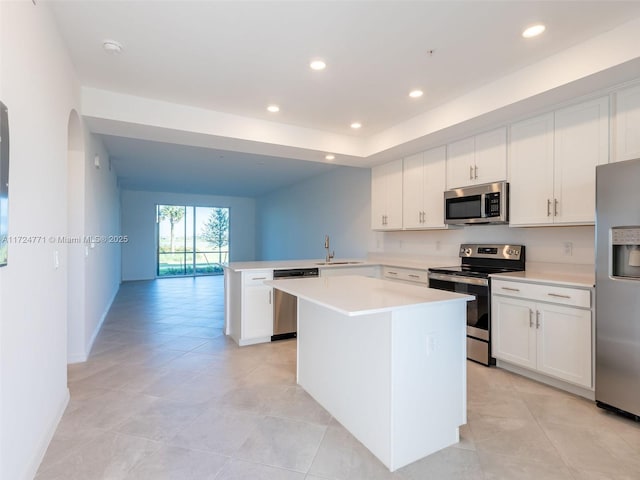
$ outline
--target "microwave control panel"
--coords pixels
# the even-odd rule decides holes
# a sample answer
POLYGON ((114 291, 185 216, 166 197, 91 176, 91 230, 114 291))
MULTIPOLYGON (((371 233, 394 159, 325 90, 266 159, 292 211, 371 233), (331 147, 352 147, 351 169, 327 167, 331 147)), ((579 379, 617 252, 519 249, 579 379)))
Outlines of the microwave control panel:
POLYGON ((500 216, 500 192, 492 192, 494 193, 489 193, 485 195, 485 215, 488 217, 493 217, 500 216))

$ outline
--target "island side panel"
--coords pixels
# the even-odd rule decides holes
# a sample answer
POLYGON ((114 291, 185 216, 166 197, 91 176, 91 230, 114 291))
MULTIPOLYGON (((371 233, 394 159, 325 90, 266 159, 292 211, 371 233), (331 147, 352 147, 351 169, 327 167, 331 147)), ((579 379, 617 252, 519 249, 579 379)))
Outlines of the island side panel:
POLYGON ((392 471, 458 442, 460 426, 466 423, 466 301, 449 301, 415 308, 398 310, 393 313, 392 332, 392 471))
POLYGON ((225 334, 231 337, 238 344, 241 337, 241 304, 242 280, 240 272, 235 272, 225 267, 224 276, 225 314, 225 334))
POLYGON ((298 383, 320 404, 390 469, 391 434, 390 423, 390 357, 391 313, 382 313, 350 317, 299 298, 298 325, 298 383))

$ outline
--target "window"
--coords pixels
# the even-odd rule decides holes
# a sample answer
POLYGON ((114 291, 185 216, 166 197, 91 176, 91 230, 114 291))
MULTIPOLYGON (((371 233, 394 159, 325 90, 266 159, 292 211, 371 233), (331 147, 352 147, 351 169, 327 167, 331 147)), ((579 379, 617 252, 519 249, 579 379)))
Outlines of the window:
POLYGON ((157 225, 157 277, 188 275, 222 274, 222 265, 228 264, 229 252, 229 208, 164 205, 157 205, 156 217, 157 225))

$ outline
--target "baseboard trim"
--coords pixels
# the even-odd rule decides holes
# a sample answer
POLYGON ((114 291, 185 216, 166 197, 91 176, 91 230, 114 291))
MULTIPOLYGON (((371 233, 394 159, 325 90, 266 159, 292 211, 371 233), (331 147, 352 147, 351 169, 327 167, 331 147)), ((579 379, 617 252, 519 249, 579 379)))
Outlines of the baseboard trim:
POLYGON ((34 478, 43 460, 49 445, 53 437, 70 400, 70 393, 68 388, 65 388, 63 396, 60 401, 56 414, 45 430, 44 434, 35 451, 31 461, 27 468, 23 477, 25 480, 34 478))
POLYGON ((108 303, 106 308, 102 314, 100 319, 93 333, 89 342, 85 347, 85 353, 81 354, 74 354, 68 355, 67 360, 68 364, 78 363, 82 363, 87 361, 96 339, 100 331, 108 313, 119 290, 121 283, 120 281, 117 288, 114 292, 108 303))
POLYGON ((595 391, 553 378, 512 364, 497 360, 497 367, 523 376, 547 385, 560 389, 587 399, 595 401, 595 391))

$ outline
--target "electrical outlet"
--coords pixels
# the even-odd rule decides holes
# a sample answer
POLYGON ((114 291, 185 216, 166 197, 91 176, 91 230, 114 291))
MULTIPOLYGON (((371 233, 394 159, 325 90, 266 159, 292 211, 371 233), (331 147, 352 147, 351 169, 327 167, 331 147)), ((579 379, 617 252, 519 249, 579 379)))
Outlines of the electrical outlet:
POLYGON ((573 245, 572 242, 564 242, 563 247, 563 255, 566 256, 572 256, 573 245))
POLYGON ((429 356, 435 351, 436 347, 436 338, 434 334, 428 334, 426 338, 426 352, 427 356, 429 356))

